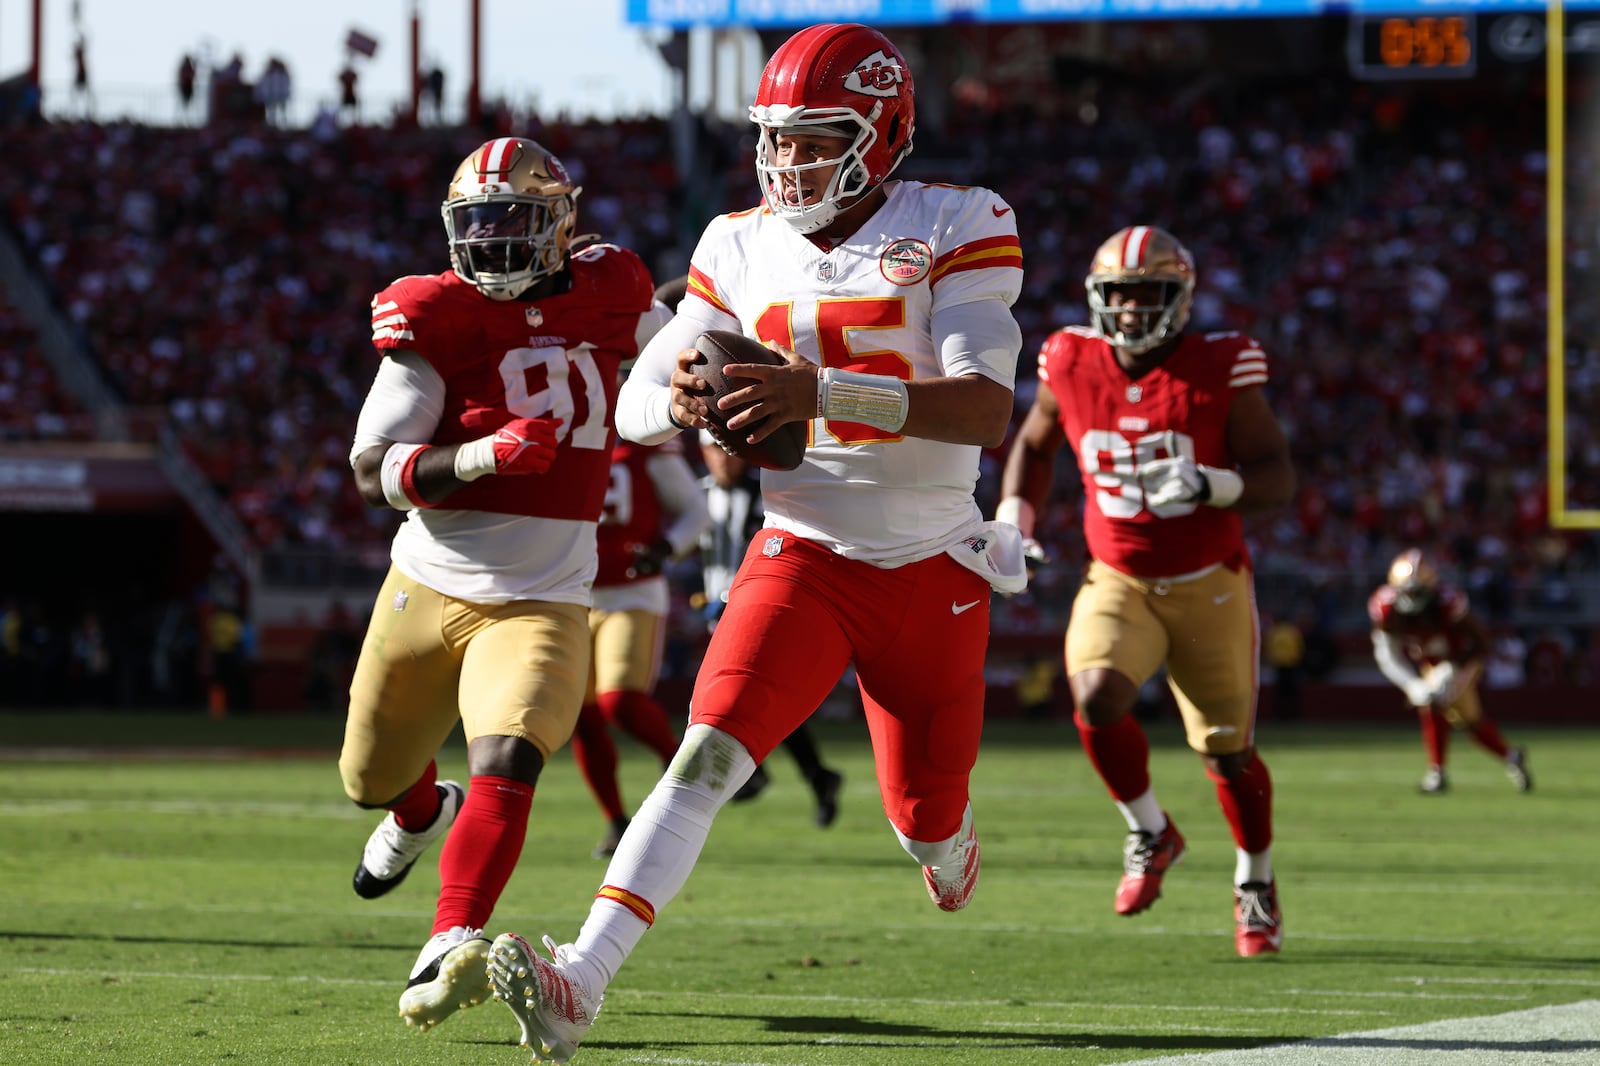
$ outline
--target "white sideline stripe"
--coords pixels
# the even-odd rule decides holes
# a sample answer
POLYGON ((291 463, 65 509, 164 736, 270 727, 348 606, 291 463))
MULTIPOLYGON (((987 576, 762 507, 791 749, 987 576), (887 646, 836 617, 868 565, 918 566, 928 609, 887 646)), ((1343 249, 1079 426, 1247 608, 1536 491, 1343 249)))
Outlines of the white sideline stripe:
MULTIPOLYGON (((1520 985, 1530 983, 1528 978, 1449 977, 1416 975, 1391 977, 1388 981, 1419 985, 1431 983, 1436 984, 1520 985)), ((1600 987, 1600 979, 1554 979, 1539 977, 1536 982, 1541 985, 1580 987, 1600 987)))
POLYGON ((1569 1066, 1581 1062, 1593 1062, 1600 1053, 1600 1000, 1586 1000, 1571 1004, 1537 1008, 1505 1014, 1442 1020, 1418 1025, 1345 1034, 1255 1049, 1141 1059, 1120 1066, 1333 1066, 1529 1066, 1569 1066))

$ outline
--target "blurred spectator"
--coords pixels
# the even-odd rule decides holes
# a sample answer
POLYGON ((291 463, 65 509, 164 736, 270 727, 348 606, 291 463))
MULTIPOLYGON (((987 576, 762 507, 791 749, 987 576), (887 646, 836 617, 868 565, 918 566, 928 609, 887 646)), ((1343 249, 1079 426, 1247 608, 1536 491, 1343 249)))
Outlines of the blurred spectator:
POLYGON ((213 716, 220 717, 233 710, 249 709, 251 705, 250 682, 250 661, 253 648, 249 623, 232 604, 215 604, 209 612, 208 625, 208 642, 211 671, 208 694, 208 705, 213 716))
POLYGON ((1493 631, 1484 674, 1484 685, 1489 688, 1512 688, 1519 687, 1526 683, 1526 668, 1527 646, 1516 631, 1507 625, 1500 625, 1493 631))
POLYGON ((90 81, 87 56, 87 41, 80 29, 75 39, 73 47, 74 74, 72 96, 74 108, 79 116, 85 118, 92 118, 94 113, 94 99, 90 81))
POLYGON ((425 106, 423 121, 436 125, 444 123, 443 112, 445 73, 441 66, 435 65, 426 73, 423 83, 422 101, 425 106))
POLYGON ((186 53, 181 57, 176 76, 176 87, 178 96, 180 118, 187 120, 192 117, 198 70, 196 62, 192 54, 186 53))
POLYGON ((113 702, 113 664, 107 637, 97 614, 93 610, 84 614, 71 635, 69 676, 73 703, 80 706, 105 707, 113 702))
POLYGON ((360 107, 357 87, 359 75, 352 64, 347 63, 339 72, 338 79, 341 91, 339 113, 351 121, 360 122, 360 107))
POLYGON ((268 124, 281 127, 287 125, 287 112, 292 89, 290 72, 285 62, 278 56, 273 56, 269 60, 254 89, 255 99, 262 107, 268 124))
POLYGON ((1052 654, 1036 657, 1030 662, 1016 682, 1015 689, 1020 709, 1024 717, 1031 719, 1043 719, 1057 715, 1056 696, 1056 686, 1061 674, 1060 656, 1052 654))
POLYGON ((1300 686, 1306 649, 1304 636, 1299 625, 1292 619, 1282 617, 1270 626, 1264 640, 1267 661, 1273 672, 1273 717, 1279 720, 1292 720, 1299 717, 1301 696, 1300 686))

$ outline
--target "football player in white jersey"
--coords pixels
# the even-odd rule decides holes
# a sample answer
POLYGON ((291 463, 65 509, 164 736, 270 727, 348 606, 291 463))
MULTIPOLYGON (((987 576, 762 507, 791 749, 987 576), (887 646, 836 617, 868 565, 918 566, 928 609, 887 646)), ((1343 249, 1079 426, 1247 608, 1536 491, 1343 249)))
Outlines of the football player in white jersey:
POLYGON ((398 1003, 402 1018, 422 1030, 488 997, 483 929, 519 858, 540 769, 572 733, 584 693, 590 653, 588 614, 596 568, 596 528, 608 486, 617 370, 664 317, 647 270, 634 252, 602 243, 574 251, 577 189, 556 157, 532 140, 497 137, 459 164, 442 207, 453 269, 398 279, 372 299, 373 343, 382 359, 357 421, 351 457, 356 484, 368 504, 406 512, 356 665, 339 768, 346 793, 358 805, 388 812, 368 841, 353 878, 357 894, 372 899, 396 889, 428 845, 445 835, 433 926, 398 1003), (437 779, 435 754, 459 721, 466 739, 470 788, 437 779))
POLYGON ((618 432, 645 444, 708 425, 706 399, 687 368, 695 340, 707 329, 737 330, 768 343, 786 359, 783 366, 738 365, 727 372, 750 383, 724 399, 724 408, 744 406, 728 428, 758 442, 784 422, 808 425, 808 450, 797 470, 761 472, 767 526, 753 538, 697 676, 688 729, 672 765, 634 816, 575 943, 554 945, 547 961, 516 933, 496 938, 488 965, 496 995, 512 1009, 537 1060, 566 1062, 593 1021, 604 991, 662 908, 684 887, 717 813, 773 748, 823 700, 848 664, 857 670, 885 814, 937 907, 953 912, 967 905, 979 876, 979 848, 967 789, 981 734, 991 590, 1019 591, 1025 582, 1020 533, 983 520, 974 498, 981 448, 1002 442, 1010 421, 1020 330, 1009 309, 1021 288, 1022 260, 1012 208, 990 190, 887 179, 911 147, 915 114, 912 75, 898 49, 880 32, 861 25, 818 25, 796 33, 768 60, 750 114, 759 134, 756 169, 764 205, 712 220, 692 257, 688 292, 675 317, 648 345, 619 397, 618 432))

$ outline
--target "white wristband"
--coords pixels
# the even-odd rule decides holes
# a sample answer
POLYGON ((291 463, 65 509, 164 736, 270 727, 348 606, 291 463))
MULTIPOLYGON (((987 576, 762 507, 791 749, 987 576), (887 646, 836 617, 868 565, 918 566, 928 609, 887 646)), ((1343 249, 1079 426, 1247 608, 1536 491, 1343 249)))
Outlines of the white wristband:
POLYGON ((908 398, 905 382, 899 378, 827 368, 819 371, 818 386, 818 414, 825 419, 858 422, 891 432, 898 432, 904 425, 908 411, 908 398))
POLYGON ((994 515, 996 521, 1010 524, 1018 528, 1025 539, 1033 536, 1036 517, 1035 509, 1032 504, 1021 496, 1009 496, 999 502, 994 515))
POLYGON ((1210 494, 1206 502, 1210 507, 1227 508, 1239 500, 1244 488, 1242 477, 1235 470, 1199 465, 1199 469, 1210 485, 1210 494))
POLYGON ((392 508, 404 512, 412 511, 416 506, 406 495, 401 483, 401 474, 406 464, 416 452, 426 449, 429 445, 397 442, 390 445, 386 451, 380 467, 380 482, 385 499, 392 508))
POLYGON ((494 433, 459 445, 454 457, 454 472, 457 478, 465 482, 470 482, 494 472, 496 468, 496 461, 494 449, 494 433))

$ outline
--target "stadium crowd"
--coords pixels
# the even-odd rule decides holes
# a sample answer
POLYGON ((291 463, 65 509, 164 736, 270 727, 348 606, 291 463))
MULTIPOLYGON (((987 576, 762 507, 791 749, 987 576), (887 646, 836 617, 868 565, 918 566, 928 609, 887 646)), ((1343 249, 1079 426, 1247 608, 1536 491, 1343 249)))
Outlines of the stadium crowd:
MULTIPOLYGON (((923 126, 901 176, 965 180, 997 189, 1018 212, 1027 272, 1015 313, 1025 332, 1016 417, 1033 399, 1033 357, 1051 329, 1087 321, 1081 277, 1109 224, 1158 221, 1192 248, 1200 267, 1194 326, 1249 331, 1264 344, 1301 487, 1295 506, 1249 527, 1267 612, 1308 615, 1310 629, 1357 617, 1372 579, 1405 544, 1433 545, 1492 621, 1525 607, 1561 610, 1574 581, 1600 572, 1596 538, 1548 528, 1545 414, 1545 163, 1538 86, 1524 82, 1399 86, 1300 80, 1267 97, 1245 82, 1181 87, 1156 77, 1099 85, 1094 95, 1026 106, 954 96, 941 124, 923 126)), ((135 412, 167 421, 261 549, 309 547, 382 561, 398 516, 361 506, 349 473, 350 433, 377 357, 368 338, 367 298, 398 275, 437 272, 445 261, 439 177, 488 132, 532 136, 561 156, 582 188, 579 229, 637 250, 661 281, 682 273, 694 235, 711 213, 755 204, 747 126, 700 121, 697 172, 680 173, 668 120, 546 121, 496 109, 492 129, 355 125, 297 129, 253 123, 176 127, 38 121, 5 130, 13 165, 0 172, 0 215, 106 377, 135 412)), ((90 424, 52 379, 20 317, 0 301, 0 436, 18 441, 84 434, 90 424)), ((1061 469, 1039 534, 1058 564, 1041 572, 1029 594, 996 607, 996 628, 1051 631, 1063 624, 1083 554, 1074 474, 1061 469)), ((1600 407, 1600 348, 1574 343, 1566 361, 1573 410, 1600 407)), ((1592 278, 1597 207, 1591 194, 1572 201, 1573 289, 1592 278)), ((1600 486, 1600 430, 1573 419, 1570 484, 1600 486)), ((992 512, 1004 447, 988 452, 979 503, 992 512)), ((1591 636, 1575 626, 1556 641, 1576 653, 1591 636)), ((1572 506, 1595 506, 1575 488, 1572 506)))

